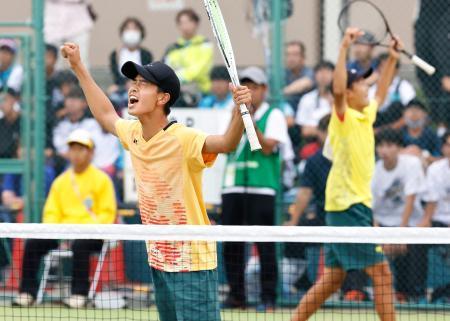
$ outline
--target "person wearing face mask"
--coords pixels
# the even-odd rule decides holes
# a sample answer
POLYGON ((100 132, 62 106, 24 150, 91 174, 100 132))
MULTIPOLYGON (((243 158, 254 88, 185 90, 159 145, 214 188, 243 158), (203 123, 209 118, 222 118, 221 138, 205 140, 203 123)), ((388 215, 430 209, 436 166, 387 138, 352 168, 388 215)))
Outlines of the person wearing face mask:
POLYGON ((428 164, 433 161, 440 155, 440 144, 439 139, 435 132, 427 125, 428 117, 428 112, 426 106, 421 101, 414 99, 407 104, 403 113, 403 117, 405 125, 402 130, 403 142, 405 147, 405 153, 419 157, 428 164))
POLYGON ((121 40, 121 46, 110 53, 110 68, 114 83, 108 90, 109 94, 123 90, 126 86, 127 79, 120 71, 124 63, 128 61, 132 61, 138 64, 145 65, 151 63, 153 60, 153 56, 151 52, 141 46, 141 44, 146 35, 145 28, 141 21, 133 17, 128 17, 120 24, 119 32, 121 40))

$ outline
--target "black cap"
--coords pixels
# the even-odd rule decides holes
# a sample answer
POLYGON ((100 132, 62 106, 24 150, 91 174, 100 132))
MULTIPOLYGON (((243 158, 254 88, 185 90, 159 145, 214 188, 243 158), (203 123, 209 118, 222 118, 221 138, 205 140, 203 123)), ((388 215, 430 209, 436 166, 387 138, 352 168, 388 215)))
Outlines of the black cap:
POLYGON ((366 79, 371 76, 372 72, 373 74, 373 70, 374 69, 370 68, 364 71, 360 72, 359 72, 355 69, 351 69, 347 70, 347 88, 350 88, 354 82, 355 82, 361 79, 366 79))
POLYGON ((133 62, 129 61, 122 66, 121 71, 123 75, 130 79, 135 79, 139 75, 143 77, 146 80, 158 86, 163 92, 170 94, 170 99, 167 105, 169 107, 173 105, 179 97, 180 93, 180 82, 176 74, 172 68, 165 64, 161 62, 155 62, 142 66, 133 62))

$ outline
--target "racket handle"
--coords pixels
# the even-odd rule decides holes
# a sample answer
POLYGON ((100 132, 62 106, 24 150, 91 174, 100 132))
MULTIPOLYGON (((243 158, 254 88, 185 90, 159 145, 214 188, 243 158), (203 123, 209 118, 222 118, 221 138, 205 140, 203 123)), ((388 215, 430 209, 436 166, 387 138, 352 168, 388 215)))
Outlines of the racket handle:
POLYGON ((436 68, 431 65, 416 55, 412 55, 411 60, 417 67, 421 69, 429 75, 431 75, 430 76, 434 74, 436 70, 436 68))
POLYGON ((248 140, 249 140, 251 151, 254 151, 262 149, 257 136, 256 131, 254 127, 253 121, 247 108, 245 105, 241 105, 240 108, 241 114, 246 132, 248 140))

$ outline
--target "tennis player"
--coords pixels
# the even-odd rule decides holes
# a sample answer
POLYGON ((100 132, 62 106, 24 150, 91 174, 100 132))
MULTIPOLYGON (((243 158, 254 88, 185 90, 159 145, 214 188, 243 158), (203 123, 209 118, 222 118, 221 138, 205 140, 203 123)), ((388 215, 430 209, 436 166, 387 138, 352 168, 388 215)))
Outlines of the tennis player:
MULTIPOLYGON (((375 153, 373 125, 375 121, 378 107, 383 104, 394 75, 402 44, 399 39, 391 42, 387 64, 379 76, 375 100, 368 101, 368 84, 364 81, 372 74, 372 69, 361 72, 346 69, 347 52, 349 47, 365 33, 355 28, 348 28, 342 41, 333 80, 334 109, 331 118, 328 133, 329 145, 331 151, 332 165, 327 181, 325 205, 326 215, 325 219, 328 226, 373 226, 371 182, 375 164, 375 153)), ((340 288, 348 270, 364 270, 373 281, 375 308, 382 321, 395 321, 393 300, 392 277, 389 266, 380 246, 373 244, 325 244, 325 267, 323 275, 301 300, 292 317, 292 321, 306 320, 317 311, 329 296, 340 288)))
MULTIPOLYGON (((117 115, 112 104, 95 82, 81 61, 78 45, 67 43, 61 49, 63 56, 67 58, 81 85, 93 115, 102 126, 114 135, 118 136, 125 149, 129 150, 131 155, 139 199, 139 206, 143 224, 179 225, 187 224, 198 225, 210 225, 204 205, 201 186, 203 169, 213 165, 218 153, 227 153, 233 151, 240 141, 244 128, 238 106, 234 111, 232 120, 227 131, 224 135, 209 136, 201 132, 167 120, 170 108, 180 95, 180 83, 174 71, 168 65, 158 62, 143 66, 128 61, 122 68, 122 73, 134 81, 128 93, 128 112, 139 120, 124 120, 117 115)), ((161 321, 191 320, 202 321, 211 321, 220 320, 218 296, 217 258, 215 243, 202 241, 196 242, 160 242, 147 242, 147 250, 152 273, 158 310, 161 321)), ((245 87, 231 88, 236 106, 251 103, 251 92, 245 87)))

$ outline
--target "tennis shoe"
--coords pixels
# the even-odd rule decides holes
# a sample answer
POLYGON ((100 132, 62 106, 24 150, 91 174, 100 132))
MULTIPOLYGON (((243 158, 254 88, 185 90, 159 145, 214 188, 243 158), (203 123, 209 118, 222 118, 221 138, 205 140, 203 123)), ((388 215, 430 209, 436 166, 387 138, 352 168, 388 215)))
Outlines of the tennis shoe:
POLYGON ((31 306, 34 302, 34 299, 32 295, 28 293, 20 293, 19 295, 15 297, 12 303, 13 306, 20 307, 27 307, 31 306))
POLYGON ((73 295, 69 298, 64 300, 63 303, 66 306, 73 309, 82 308, 86 306, 87 301, 85 296, 77 295, 73 295))

